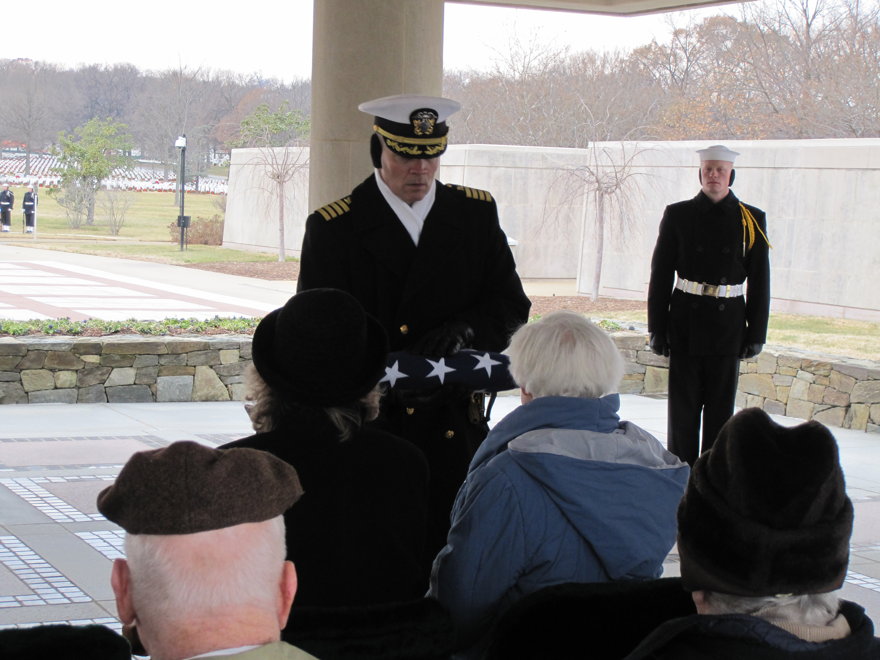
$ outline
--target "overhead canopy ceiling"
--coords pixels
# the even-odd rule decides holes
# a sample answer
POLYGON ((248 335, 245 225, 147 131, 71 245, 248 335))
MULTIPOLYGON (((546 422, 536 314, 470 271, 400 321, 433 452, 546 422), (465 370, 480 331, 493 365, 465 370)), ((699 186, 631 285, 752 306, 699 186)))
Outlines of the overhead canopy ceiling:
POLYGON ((612 15, 636 15, 729 4, 740 4, 734 1, 688 0, 506 0, 502 1, 490 0, 446 0, 466 4, 477 4, 529 9, 543 9, 571 11, 585 13, 612 15))

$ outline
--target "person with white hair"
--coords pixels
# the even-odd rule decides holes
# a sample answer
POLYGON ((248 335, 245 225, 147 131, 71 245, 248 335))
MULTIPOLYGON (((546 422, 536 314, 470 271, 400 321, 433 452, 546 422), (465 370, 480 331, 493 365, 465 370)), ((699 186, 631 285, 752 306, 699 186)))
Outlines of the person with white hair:
POLYGON ((515 601, 546 586, 568 582, 602 582, 659 578, 663 561, 674 543, 676 531, 675 513, 690 471, 655 438, 634 424, 620 420, 617 388, 625 370, 622 357, 608 334, 579 314, 560 310, 515 332, 508 350, 511 374, 521 390, 522 405, 497 423, 475 455, 455 503, 447 543, 434 562, 429 593, 449 609, 456 629, 460 657, 480 657, 493 621, 515 601))
POLYGON ((130 639, 139 640, 153 660, 181 660, 206 654, 246 660, 308 660, 314 656, 280 640, 296 590, 297 580, 294 565, 285 559, 285 527, 283 515, 303 494, 295 469, 267 453, 252 449, 217 450, 187 441, 174 443, 162 449, 135 453, 123 468, 114 484, 98 494, 98 511, 124 529, 126 559, 114 560, 111 579, 119 616, 130 639))
POLYGON ((667 621, 650 634, 626 659, 631 660, 705 660, 744 659, 863 660, 880 658, 880 640, 874 637, 874 626, 861 606, 838 598, 847 572, 854 511, 846 490, 835 438, 820 422, 812 421, 788 428, 777 424, 762 409, 749 408, 732 417, 721 430, 713 448, 698 458, 678 511, 678 539, 682 584, 691 593, 698 614, 667 621))

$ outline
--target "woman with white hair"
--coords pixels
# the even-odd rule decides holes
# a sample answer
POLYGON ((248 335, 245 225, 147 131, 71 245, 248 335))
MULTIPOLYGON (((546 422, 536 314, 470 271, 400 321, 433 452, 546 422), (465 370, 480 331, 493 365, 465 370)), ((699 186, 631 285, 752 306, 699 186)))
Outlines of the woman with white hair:
POLYGON ((658 578, 676 535, 676 510, 690 470, 646 431, 618 418, 619 395, 615 393, 624 371, 623 360, 609 335, 579 314, 562 311, 520 328, 513 336, 509 349, 511 375, 520 387, 522 405, 498 423, 475 454, 453 510, 452 525, 445 548, 438 554, 433 567, 430 593, 451 611, 462 657, 479 657, 493 621, 516 600, 543 587, 566 582, 601 582, 658 578))

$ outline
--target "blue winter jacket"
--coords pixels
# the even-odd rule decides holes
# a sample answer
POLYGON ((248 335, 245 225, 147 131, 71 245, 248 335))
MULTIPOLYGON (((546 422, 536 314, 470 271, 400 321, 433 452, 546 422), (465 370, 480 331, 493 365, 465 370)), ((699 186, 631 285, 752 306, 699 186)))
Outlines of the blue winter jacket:
POLYGON ((494 618, 522 596, 547 586, 567 582, 598 582, 659 578, 663 562, 676 539, 676 513, 690 470, 645 430, 618 418, 619 396, 615 394, 598 399, 540 397, 514 410, 495 426, 475 454, 455 502, 447 544, 434 561, 429 593, 450 610, 457 631, 459 647, 478 649, 494 618))

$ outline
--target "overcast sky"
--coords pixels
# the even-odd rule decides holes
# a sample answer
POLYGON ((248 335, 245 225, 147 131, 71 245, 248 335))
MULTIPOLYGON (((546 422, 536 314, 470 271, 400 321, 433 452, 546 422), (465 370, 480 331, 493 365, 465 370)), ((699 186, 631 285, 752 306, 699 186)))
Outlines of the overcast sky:
MULTIPOLYGON (((311 77, 312 0, 250 0, 245 3, 216 0, 212 3, 179 0, 150 0, 137 4, 123 0, 42 0, 28 12, 7 9, 4 20, 6 27, 0 41, 0 59, 28 58, 74 67, 81 64, 129 62, 144 70, 163 70, 180 66, 254 73, 288 82, 293 79, 311 77)), ((554 44, 569 46, 572 51, 591 49, 627 49, 647 43, 655 34, 660 38, 669 32, 664 15, 630 18, 603 17, 565 12, 513 9, 446 3, 444 63, 446 69, 487 68, 515 37, 526 43, 533 34, 554 44)), ((679 22, 725 11, 736 12, 734 7, 677 13, 679 22)))

